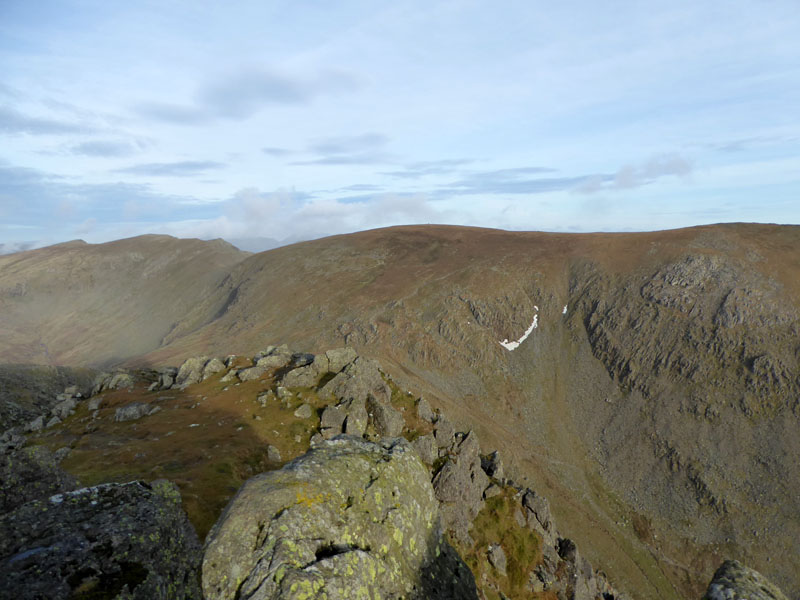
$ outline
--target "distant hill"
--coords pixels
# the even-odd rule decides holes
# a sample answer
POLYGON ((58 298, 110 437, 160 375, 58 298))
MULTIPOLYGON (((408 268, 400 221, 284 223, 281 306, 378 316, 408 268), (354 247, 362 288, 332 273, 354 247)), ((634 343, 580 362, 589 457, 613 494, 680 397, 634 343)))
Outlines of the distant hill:
POLYGON ((402 386, 422 392, 463 427, 473 427, 486 443, 501 450, 516 477, 527 478, 546 493, 561 527, 616 584, 642 598, 701 597, 710 572, 725 558, 737 558, 768 576, 792 596, 800 595, 800 578, 796 571, 800 549, 800 440, 796 434, 800 425, 800 227, 730 224, 660 232, 628 234, 553 234, 439 226, 397 227, 315 240, 250 255, 223 243, 148 236, 106 244, 53 247, 0 257, 0 358, 5 361, 79 365, 167 365, 193 354, 252 353, 277 340, 314 353, 345 344, 377 358, 402 386))

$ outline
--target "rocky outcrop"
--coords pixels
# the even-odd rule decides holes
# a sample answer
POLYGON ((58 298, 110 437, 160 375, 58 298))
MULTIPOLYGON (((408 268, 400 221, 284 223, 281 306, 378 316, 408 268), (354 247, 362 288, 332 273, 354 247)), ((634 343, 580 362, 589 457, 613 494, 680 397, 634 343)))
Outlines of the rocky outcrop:
POLYGON ((451 531, 459 541, 467 545, 473 543, 469 533, 473 521, 483 506, 484 492, 491 482, 481 467, 480 447, 476 435, 470 431, 461 440, 435 476, 433 484, 437 499, 442 503, 442 510, 445 527, 451 531))
POLYGON ((0 517, 0 569, 2 581, 2 597, 22 600, 94 597, 135 599, 202 598, 197 579, 201 545, 181 508, 179 491, 172 483, 161 480, 148 485, 143 482, 108 484, 66 492, 26 503, 0 517))
POLYGON ((160 410, 160 407, 151 405, 143 402, 134 402, 118 408, 115 411, 114 421, 119 422, 137 420, 145 416, 151 415, 160 410))
MULTIPOLYGON (((62 470, 57 463, 56 457, 46 448, 39 446, 31 446, 26 448, 14 447, 5 449, 0 455, 0 514, 6 513, 32 500, 77 488, 79 484, 75 478, 62 470)), ((22 443, 21 438, 18 443, 22 443)))
POLYGON ((716 571, 702 600, 787 600, 786 596, 774 585, 758 572, 745 566, 734 560, 727 560, 716 571))
POLYGON ((101 373, 95 380, 94 386, 90 395, 96 395, 104 391, 126 388, 133 388, 135 384, 135 378, 129 373, 123 370, 118 370, 112 373, 101 373))
POLYGON ((50 414, 55 405, 69 398, 87 397, 91 393, 96 372, 91 369, 30 365, 0 365, 0 430, 15 427, 28 428, 30 424, 41 416, 48 415, 42 426, 50 419, 50 414))
POLYGON ((203 589, 208 600, 227 599, 316 598, 478 598, 471 573, 440 535, 438 507, 427 471, 406 441, 399 439, 384 441, 378 444, 345 436, 323 442, 279 471, 262 474, 244 484, 208 536, 203 566, 203 589))

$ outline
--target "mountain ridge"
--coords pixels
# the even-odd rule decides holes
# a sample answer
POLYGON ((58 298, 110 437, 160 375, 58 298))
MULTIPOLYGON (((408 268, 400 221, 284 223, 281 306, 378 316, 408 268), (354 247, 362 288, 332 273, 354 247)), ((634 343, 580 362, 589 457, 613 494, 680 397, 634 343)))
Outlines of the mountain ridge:
MULTIPOLYGON (((269 338, 314 352, 344 344, 377 357, 400 384, 435 399, 460 426, 474 427, 482 439, 504 451, 516 471, 546 491, 558 519, 589 556, 626 588, 651 597, 673 598, 702 592, 701 572, 730 554, 766 573, 792 594, 800 585, 792 576, 798 508, 791 494, 800 477, 789 459, 799 451, 790 433, 797 424, 798 349, 795 344, 800 293, 800 227, 726 223, 664 232, 603 234, 530 233, 446 226, 396 227, 315 240, 252 255, 231 253, 195 288, 173 287, 181 315, 126 356, 117 355, 115 363, 163 366, 189 354, 252 353, 269 338), (537 329, 513 352, 499 345, 503 339, 516 340, 537 316, 537 329), (768 538, 770 550, 754 542, 768 538), (756 513, 755 527, 746 520, 756 513)), ((92 339, 103 329, 89 324, 55 360, 104 355, 92 339)), ((135 340, 144 317, 138 316, 113 334, 135 340)), ((15 289, 15 284, 0 257, 0 289, 15 289)), ((26 331, 13 330, 11 348, 24 348, 26 331)), ((141 301, 171 297, 160 289, 141 301)))

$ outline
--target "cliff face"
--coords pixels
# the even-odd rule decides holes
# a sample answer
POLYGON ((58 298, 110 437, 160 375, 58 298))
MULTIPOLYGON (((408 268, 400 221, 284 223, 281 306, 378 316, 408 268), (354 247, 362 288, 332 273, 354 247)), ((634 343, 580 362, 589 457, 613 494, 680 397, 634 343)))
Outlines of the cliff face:
MULTIPOLYGON (((170 292, 184 310, 148 347, 138 346, 124 357, 132 364, 170 365, 190 354, 253 353, 273 339, 315 352, 344 344, 376 358, 402 386, 424 393, 462 429, 473 428, 484 442, 501 450, 515 479, 532 482, 548 496, 563 531, 578 541, 584 553, 621 587, 641 596, 668 598, 700 596, 709 575, 725 555, 740 558, 765 573, 794 595, 800 588, 795 569, 800 511, 792 490, 800 489, 797 440, 800 357, 797 334, 800 299, 800 231, 795 227, 728 225, 647 234, 559 235, 442 227, 396 228, 314 241, 243 258, 192 299, 178 289, 170 292), (520 342, 511 351, 499 342, 520 342)), ((72 331, 74 350, 63 356, 78 357, 84 342, 101 330, 88 323, 82 332, 72 331)), ((144 320, 134 316, 116 335, 124 336, 144 320)))

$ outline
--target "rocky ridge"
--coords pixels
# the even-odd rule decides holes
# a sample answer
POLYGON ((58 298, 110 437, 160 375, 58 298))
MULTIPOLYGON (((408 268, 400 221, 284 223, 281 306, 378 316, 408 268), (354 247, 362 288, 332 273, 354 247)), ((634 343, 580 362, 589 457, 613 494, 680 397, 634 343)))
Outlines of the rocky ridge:
MULTIPOLYGON (((271 387, 250 401, 285 404, 296 413, 292 400, 299 389, 314 389, 324 401, 309 452, 281 468, 246 482, 207 537, 203 574, 206 597, 298 597, 294 592, 311 590, 309 598, 327 589, 331 598, 340 597, 355 575, 369 591, 371 582, 380 581, 380 596, 463 598, 500 594, 510 598, 550 592, 561 598, 623 598, 578 552, 574 542, 560 536, 545 498, 506 479, 502 459, 497 452, 483 454, 475 432, 460 432, 422 397, 398 406, 398 388, 375 363, 346 348, 315 355, 296 353, 283 346, 267 348, 248 361, 202 357, 189 359, 176 369, 99 375, 92 390, 96 395, 78 401, 95 406, 83 419, 95 420, 105 394, 117 387, 135 387, 143 376, 150 394, 193 386, 216 361, 229 366, 207 375, 229 386, 249 379, 254 368, 271 387), (486 527, 477 538, 472 524, 481 519, 494 523, 496 538, 485 539, 486 527), (166 372, 190 374, 185 378, 163 379, 166 372), (255 550, 247 539, 260 539, 255 550), (459 555, 469 557, 469 569, 459 555)), ((168 506, 179 507, 178 491, 167 482, 108 484, 74 490, 79 483, 65 474, 46 451, 38 447, 20 448, 23 439, 17 431, 6 432, 9 472, 20 479, 48 481, 38 473, 46 470, 53 482, 9 503, 3 518, 8 544, 0 555, 9 567, 6 578, 12 586, 19 586, 29 569, 47 564, 55 579, 43 583, 66 594, 103 585, 117 591, 111 597, 199 597, 192 581, 199 555, 184 516, 168 506), (170 573, 161 573, 137 554, 172 530, 183 532, 158 560, 170 573), (46 557, 33 549, 52 543, 23 532, 41 527, 57 537, 76 541, 56 546, 46 557), (16 468, 19 456, 32 456, 45 466, 33 475, 16 468), (166 520, 145 525, 136 515, 164 512, 166 520), (121 520, 128 534, 112 527, 107 521, 130 511, 134 514, 121 520), (60 580, 55 574, 60 560, 73 565, 60 580), (34 520, 44 506, 52 507, 46 524, 34 520), (140 550, 117 543, 127 538, 143 541, 140 550), (174 552, 182 552, 186 560, 175 564, 174 552), (111 547, 99 530, 109 530, 111 547), (82 557, 70 562, 64 551, 82 557)), ((153 419, 150 403, 139 401, 116 408, 114 414, 133 412, 130 407, 146 407, 132 420, 153 419)))

